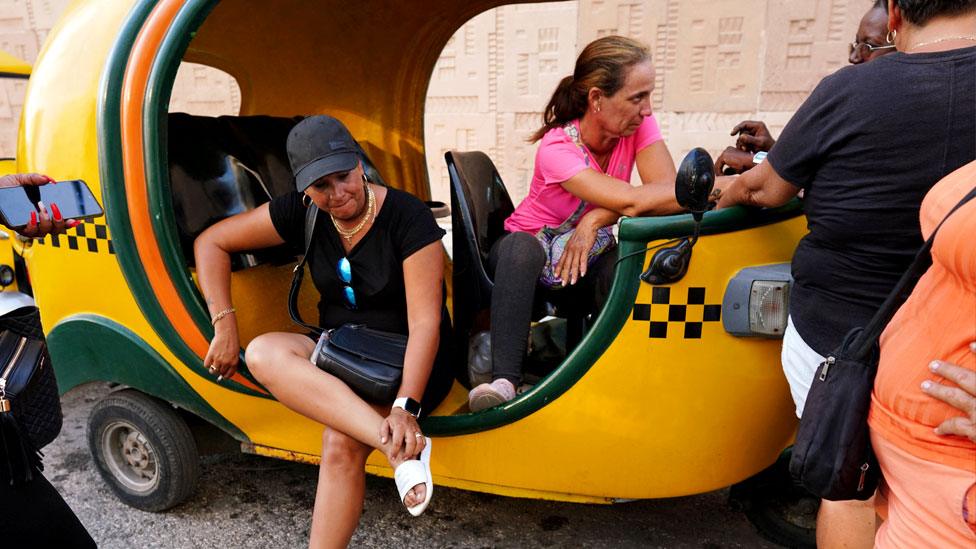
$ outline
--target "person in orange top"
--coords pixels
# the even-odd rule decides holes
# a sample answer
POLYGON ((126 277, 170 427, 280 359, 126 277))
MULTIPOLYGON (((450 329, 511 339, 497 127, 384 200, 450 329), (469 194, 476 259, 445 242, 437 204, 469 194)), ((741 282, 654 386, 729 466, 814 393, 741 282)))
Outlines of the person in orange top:
MULTIPOLYGON (((885 481, 880 491, 888 503, 888 518, 877 532, 876 547, 976 547, 976 245, 972 242, 976 231, 976 198, 951 214, 937 233, 932 250, 932 264, 880 337, 881 355, 869 416, 871 438, 885 481)), ((953 207, 976 186, 976 162, 972 162, 946 176, 929 191, 922 204, 920 214, 922 234, 928 238, 953 207)))

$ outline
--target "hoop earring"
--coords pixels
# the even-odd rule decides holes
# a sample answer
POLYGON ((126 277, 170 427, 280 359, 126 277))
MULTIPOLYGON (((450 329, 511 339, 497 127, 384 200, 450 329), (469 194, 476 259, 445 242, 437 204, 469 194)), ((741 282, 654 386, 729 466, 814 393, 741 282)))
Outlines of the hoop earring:
POLYGON ((886 42, 889 44, 893 44, 897 36, 897 31, 894 29, 890 29, 892 30, 889 30, 886 36, 886 42))
POLYGON ((309 195, 303 193, 302 199, 302 203, 305 208, 311 207, 312 201, 309 195))

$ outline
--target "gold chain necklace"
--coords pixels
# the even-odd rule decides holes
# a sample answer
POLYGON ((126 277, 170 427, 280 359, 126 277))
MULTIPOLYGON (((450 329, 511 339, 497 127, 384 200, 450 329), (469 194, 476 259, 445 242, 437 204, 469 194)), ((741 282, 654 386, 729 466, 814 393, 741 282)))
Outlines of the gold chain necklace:
POLYGON ((910 47, 908 51, 913 51, 921 47, 932 45, 949 41, 956 40, 976 41, 976 35, 962 35, 956 36, 946 37, 930 41, 918 43, 910 47))
POLYGON ((373 216, 375 212, 375 195, 372 189, 367 184, 367 210, 365 214, 359 222, 354 228, 348 229, 341 227, 334 216, 330 213, 330 218, 337 232, 348 242, 359 232, 360 232, 367 223, 373 216))

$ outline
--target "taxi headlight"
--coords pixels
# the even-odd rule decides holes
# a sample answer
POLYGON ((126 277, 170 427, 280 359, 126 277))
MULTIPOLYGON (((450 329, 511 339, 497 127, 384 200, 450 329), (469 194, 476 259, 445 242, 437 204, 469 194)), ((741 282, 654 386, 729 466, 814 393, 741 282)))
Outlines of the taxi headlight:
POLYGON ((722 314, 723 326, 728 333, 739 336, 752 336, 782 338, 786 327, 789 309, 789 294, 792 281, 789 264, 778 264, 766 266, 746 268, 737 273, 729 283, 723 299, 722 314))
POLYGON ((0 286, 6 287, 13 283, 15 279, 15 274, 13 269, 7 265, 0 265, 0 286))

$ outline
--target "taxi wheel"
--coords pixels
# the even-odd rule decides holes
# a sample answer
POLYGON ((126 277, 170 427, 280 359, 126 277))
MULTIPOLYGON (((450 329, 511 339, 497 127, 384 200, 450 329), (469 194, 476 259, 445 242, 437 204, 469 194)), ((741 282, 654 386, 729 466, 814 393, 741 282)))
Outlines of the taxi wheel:
POLYGON ((119 498, 128 505, 146 511, 156 512, 168 509, 186 500, 193 492, 200 474, 199 457, 192 433, 185 422, 169 404, 135 390, 127 389, 109 395, 96 404, 89 418, 87 436, 90 451, 101 476, 119 498))
POLYGON ((789 472, 789 462, 791 453, 787 449, 773 465, 753 477, 733 486, 730 491, 730 501, 733 507, 742 510, 761 536, 784 547, 816 549, 816 518, 820 503, 819 499, 794 482, 789 472))

